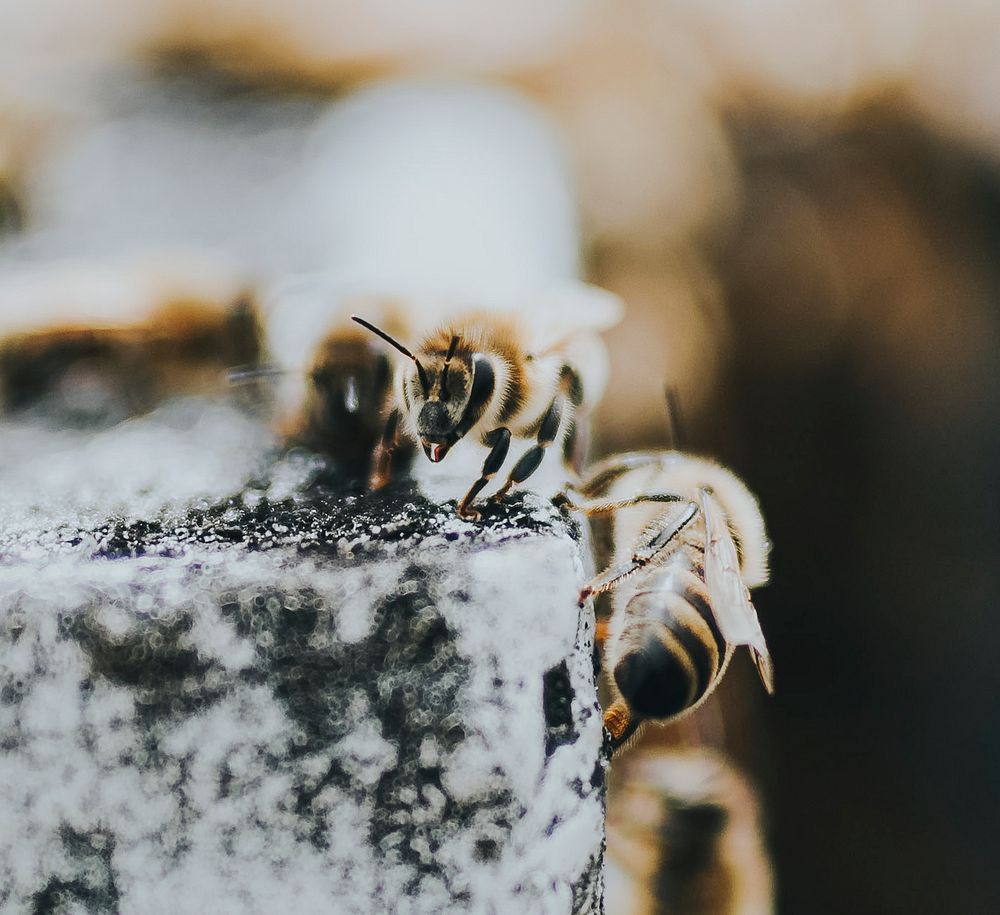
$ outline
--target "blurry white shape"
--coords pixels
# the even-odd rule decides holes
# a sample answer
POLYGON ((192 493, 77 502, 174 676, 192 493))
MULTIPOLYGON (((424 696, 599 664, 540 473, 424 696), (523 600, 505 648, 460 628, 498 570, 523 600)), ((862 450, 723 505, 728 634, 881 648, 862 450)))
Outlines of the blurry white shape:
POLYGON ((302 145, 305 127, 316 106, 209 99, 181 85, 136 82, 132 81, 59 146, 35 163, 31 177, 32 233, 7 244, 2 251, 11 259, 139 254, 181 247, 235 261, 259 274, 281 267, 282 237, 272 218, 287 193, 282 185, 302 145))
POLYGON ((515 92, 486 84, 400 81, 361 91, 333 108, 313 131, 292 202, 294 233, 301 242, 299 253, 303 270, 322 266, 334 277, 370 291, 467 299, 472 304, 531 292, 578 276, 580 243, 575 198, 567 162, 554 129, 540 111, 515 92))
POLYGON ((243 290, 243 278, 238 270, 194 253, 179 252, 157 256, 90 259, 62 258, 37 262, 5 264, 0 272, 0 335, 63 325, 118 326, 145 318, 172 302, 188 300, 221 307, 231 304, 243 290))
POLYGON ((76 138, 39 163, 34 176, 33 232, 0 248, 5 261, 132 255, 188 247, 237 266, 274 286, 273 300, 282 308, 294 299, 295 337, 315 343, 332 320, 347 319, 338 306, 349 295, 389 295, 448 300, 448 311, 504 302, 577 280, 580 242, 572 177, 558 135, 544 115, 516 92, 486 84, 450 81, 395 81, 366 89, 327 109, 312 104, 205 99, 178 86, 136 87, 116 103, 114 115, 79 130, 76 138))
POLYGON ((561 341, 566 336, 584 331, 602 332, 618 324, 624 315, 624 307, 620 298, 612 292, 589 284, 577 282, 553 286, 542 287, 533 294, 529 293, 517 307, 532 319, 540 334, 537 345, 545 347, 561 341))

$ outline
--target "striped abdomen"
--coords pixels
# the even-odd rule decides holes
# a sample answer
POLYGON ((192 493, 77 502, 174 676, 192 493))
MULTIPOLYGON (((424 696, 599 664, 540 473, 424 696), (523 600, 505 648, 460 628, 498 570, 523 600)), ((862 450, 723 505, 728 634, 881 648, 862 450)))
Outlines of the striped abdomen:
POLYGON ((624 609, 624 626, 612 654, 616 661, 613 672, 618 687, 633 712, 645 718, 664 719, 671 718, 695 706, 712 691, 723 674, 733 649, 724 639, 716 623, 703 577, 703 545, 687 543, 663 564, 656 567, 642 577, 624 609))

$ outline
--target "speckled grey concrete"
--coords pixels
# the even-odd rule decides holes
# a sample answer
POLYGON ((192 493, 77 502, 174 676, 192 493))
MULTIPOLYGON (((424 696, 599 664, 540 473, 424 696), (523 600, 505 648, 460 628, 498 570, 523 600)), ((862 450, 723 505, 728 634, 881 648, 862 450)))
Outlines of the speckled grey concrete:
POLYGON ((57 433, 21 426, 0 431, 0 912, 570 913, 600 911, 603 790, 602 734, 594 684, 592 616, 576 609, 575 594, 585 574, 576 529, 545 502, 528 495, 472 526, 404 486, 384 496, 349 495, 316 459, 299 454, 277 460, 260 430, 231 410, 190 404, 96 435, 57 433))

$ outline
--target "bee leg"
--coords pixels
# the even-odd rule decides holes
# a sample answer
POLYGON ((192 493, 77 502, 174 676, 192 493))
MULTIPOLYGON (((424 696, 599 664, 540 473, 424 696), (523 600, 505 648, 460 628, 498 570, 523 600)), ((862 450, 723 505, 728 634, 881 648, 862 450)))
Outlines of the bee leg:
POLYGON ((500 427, 488 433, 484 438, 484 443, 492 447, 484 462, 481 476, 473 485, 458 506, 458 516, 478 521, 480 513, 470 507, 476 497, 503 465, 509 449, 511 433, 507 427, 500 427))
POLYGON ((567 468, 578 481, 583 467, 587 432, 583 423, 582 417, 574 417, 567 425, 567 430, 563 440, 562 450, 563 462, 567 468))
POLYGON ((590 426, 587 415, 576 411, 569 423, 563 446, 563 457, 566 465, 578 481, 582 475, 590 442, 590 426))
POLYGON ((649 562, 661 551, 672 542, 675 537, 695 518, 701 507, 696 503, 689 501, 687 511, 671 525, 660 530, 645 543, 639 546, 633 556, 633 562, 643 565, 649 562))
MULTIPOLYGON (((699 506, 695 503, 691 502, 687 511, 671 525, 655 532, 648 540, 637 548, 630 561, 607 569, 595 578, 582 589, 578 599, 581 606, 590 597, 613 589, 625 578, 639 570, 653 560, 657 554, 667 547, 674 539, 694 518, 699 510, 699 506)), ((676 498, 668 501, 678 501, 676 498)))
POLYGON ((590 427, 588 413, 580 410, 584 397, 583 381, 578 371, 569 365, 563 365, 560 372, 560 390, 568 398, 574 409, 567 425, 567 430, 563 443, 563 461, 578 479, 582 473, 590 443, 590 427))
POLYGON ((527 450, 516 463, 507 480, 493 497, 494 501, 501 501, 513 486, 521 483, 537 470, 544 456, 546 449, 555 441, 562 418, 565 401, 559 394, 551 403, 539 426, 536 443, 527 450))
MULTIPOLYGON (((536 443, 524 453, 515 465, 503 487, 493 497, 493 501, 501 501, 515 484, 521 483, 537 470, 544 456, 546 449, 555 441, 564 418, 568 413, 572 424, 582 419, 573 412, 583 403, 583 384, 579 374, 571 365, 565 364, 560 369, 558 391, 541 420, 538 427, 536 443)), ((571 426, 569 438, 576 432, 571 426)))
POLYGON ((604 492, 617 479, 629 471, 648 466, 661 465, 663 458, 660 452, 637 452, 629 454, 616 456, 598 462, 589 468, 586 475, 575 488, 581 494, 589 497, 604 492))
POLYGON ((611 513, 625 507, 648 502, 666 502, 689 501, 684 497, 670 493, 643 493, 623 500, 586 500, 575 503, 567 493, 560 493, 555 500, 558 506, 581 512, 588 516, 611 513))
POLYGON ((616 566, 610 567, 590 581, 580 592, 578 602, 582 607, 588 598, 612 590, 625 578, 637 571, 644 563, 638 563, 633 561, 616 566))
POLYGON ((377 490, 386 486, 391 481, 391 467, 393 453, 400 445, 400 430, 399 425, 401 417, 399 410, 393 410, 389 415, 382 433, 373 453, 372 468, 369 478, 369 489, 377 490))

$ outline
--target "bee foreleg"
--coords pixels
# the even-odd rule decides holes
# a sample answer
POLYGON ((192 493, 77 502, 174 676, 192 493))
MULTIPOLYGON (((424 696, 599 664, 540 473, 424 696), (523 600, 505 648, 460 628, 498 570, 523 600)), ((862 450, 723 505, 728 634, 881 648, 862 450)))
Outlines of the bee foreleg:
POLYGON ((653 534, 646 543, 640 544, 633 556, 633 561, 642 564, 648 563, 661 551, 668 546, 681 531, 692 521, 699 511, 699 504, 689 501, 688 510, 672 524, 665 527, 653 534))
POLYGON ((509 449, 511 433, 507 427, 500 427, 488 433, 484 438, 484 442, 492 447, 484 462, 480 478, 475 482, 458 506, 458 514, 462 517, 474 519, 479 519, 479 513, 470 507, 476 497, 503 465, 509 449))
POLYGON ((607 569, 596 577, 581 590, 578 600, 581 607, 588 598, 613 589, 625 578, 637 571, 644 563, 632 561, 607 569))
POLYGON ((537 432, 536 444, 529 448, 516 463, 507 480, 492 498, 499 502, 509 491, 513 485, 522 483, 536 471, 543 458, 546 450, 556 439, 562 419, 566 400, 562 395, 556 395, 542 419, 537 432))
POLYGON ((561 493, 557 498, 557 504, 575 511, 579 511, 589 516, 599 514, 607 514, 632 505, 649 502, 668 502, 689 501, 684 497, 670 493, 643 493, 623 500, 586 500, 579 502, 575 502, 565 493, 561 493))
POLYGON ((584 402, 584 383, 579 371, 569 364, 564 364, 560 371, 560 391, 567 396, 574 409, 568 423, 562 446, 564 462, 578 479, 582 472, 590 442, 590 429, 587 412, 579 409, 584 402))
POLYGON ((585 464, 590 442, 590 428, 588 418, 583 412, 575 412, 569 424, 563 444, 563 457, 567 467, 578 480, 581 476, 585 464))
MULTIPOLYGON (((636 549, 630 562, 609 568, 595 578, 580 591, 579 600, 581 606, 590 597, 610 590, 617 586, 622 580, 650 563, 658 553, 665 549, 688 523, 696 516, 699 506, 695 503, 689 503, 689 510, 673 524, 657 531, 636 549)), ((675 498, 669 499, 659 498, 651 501, 686 501, 675 498)))
POLYGON ((369 489, 374 490, 381 489, 391 481, 391 466, 393 454, 400 444, 400 432, 399 425, 401 417, 399 410, 392 410, 388 417, 382 433, 373 453, 372 468, 369 478, 369 489))
POLYGON ((581 494, 589 497, 605 492, 612 483, 629 471, 644 467, 660 465, 663 460, 662 454, 658 452, 637 452, 623 455, 618 455, 601 461, 591 466, 584 477, 575 488, 581 494))

